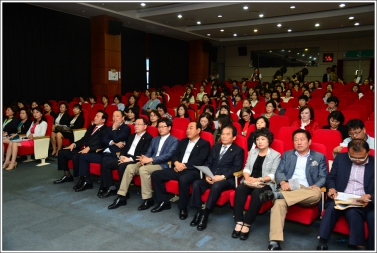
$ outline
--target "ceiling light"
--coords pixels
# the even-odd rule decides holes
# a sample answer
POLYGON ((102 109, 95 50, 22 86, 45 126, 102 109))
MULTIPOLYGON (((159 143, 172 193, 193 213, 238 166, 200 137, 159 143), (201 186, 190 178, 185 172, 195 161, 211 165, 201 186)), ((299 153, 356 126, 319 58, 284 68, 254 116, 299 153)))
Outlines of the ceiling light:
POLYGON ((289 29, 286 31, 290 32, 293 30, 289 29))
POLYGON ((309 56, 310 60, 312 57, 313 56, 309 56))
POLYGON ((199 21, 197 21, 197 24, 200 25, 202 23, 199 21))
POLYGON ((305 48, 305 51, 308 51, 308 48, 305 48))
POLYGON ((316 57, 314 57, 313 60, 316 60, 316 57))
POLYGON ((167 24, 170 22, 165 22, 167 24))
POLYGON ((305 56, 305 54, 302 54, 302 56, 305 56))
POLYGON ((281 24, 277 24, 278 27, 281 27, 283 25, 281 24))
POLYGON ((258 30, 256 29, 254 29, 254 32, 258 32, 258 30))
POLYGON ((345 7, 345 4, 343 3, 338 6, 340 7, 345 7))
POLYGON ((144 3, 139 4, 142 6, 143 6, 147 5, 144 3))
POLYGON ((220 14, 217 16, 220 18, 223 16, 220 14))
POLYGON ((264 14, 260 14, 259 17, 262 17, 260 18, 264 17, 264 14))
POLYGON ((299 53, 296 54, 299 55, 299 53))
POLYGON ((244 35, 246 36, 248 34, 245 33, 244 35))
POLYGON ((224 29, 219 30, 222 32, 224 32, 224 29))
POLYGON ((180 14, 179 13, 178 18, 182 18, 182 15, 180 14))
POLYGON ((102 7, 103 6, 107 5, 105 3, 101 3, 102 7))
POLYGON ((284 52, 285 50, 284 49, 280 50, 284 52))
POLYGON ((318 23, 316 23, 315 26, 318 27, 321 25, 318 23))
POLYGON ((353 25, 357 26, 360 25, 359 22, 357 22, 353 25))
POLYGON ((246 10, 248 9, 248 6, 244 6, 243 9, 246 10))
POLYGON ((352 16, 349 17, 350 21, 351 20, 355 18, 352 16))
POLYGON ((210 36, 212 34, 207 34, 207 36, 210 36))
POLYGON ((85 13, 87 11, 83 10, 82 9, 82 13, 85 13))
POLYGON ((271 50, 268 52, 273 52, 271 50))
POLYGON ((288 52, 291 52, 291 50, 288 50, 288 52))
POLYGON ((291 9, 295 9, 295 6, 290 6, 291 9))
POLYGON ((233 33, 233 36, 237 36, 236 32, 234 35, 233 33))

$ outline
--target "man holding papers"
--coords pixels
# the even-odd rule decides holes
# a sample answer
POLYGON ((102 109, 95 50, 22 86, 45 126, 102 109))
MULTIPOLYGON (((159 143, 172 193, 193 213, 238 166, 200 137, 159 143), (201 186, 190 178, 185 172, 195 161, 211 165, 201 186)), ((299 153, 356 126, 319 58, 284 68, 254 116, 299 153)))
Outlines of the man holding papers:
POLYGON ((233 125, 225 125, 221 131, 221 143, 214 145, 206 162, 204 165, 210 168, 215 177, 211 177, 206 174, 203 179, 196 180, 193 184, 193 189, 190 202, 190 206, 197 207, 197 212, 190 224, 192 226, 197 226, 197 230, 201 231, 206 229, 208 217, 212 211, 222 191, 231 189, 235 187, 235 182, 233 173, 242 169, 244 158, 244 150, 232 142, 236 139, 237 131, 233 125), (210 192, 206 203, 206 207, 203 211, 201 196, 209 188, 210 192))
POLYGON ((165 182, 172 180, 177 180, 179 185, 179 196, 178 207, 180 211, 179 218, 182 220, 186 219, 188 215, 187 206, 189 199, 189 194, 190 186, 195 180, 200 179, 200 174, 198 169, 193 166, 198 165, 202 165, 207 158, 210 151, 210 143, 199 136, 201 131, 202 125, 198 122, 191 122, 188 126, 186 132, 187 137, 180 142, 178 147, 173 154, 171 168, 154 172, 152 175, 152 182, 153 180, 155 194, 158 205, 150 211, 154 213, 162 211, 166 209, 170 209, 170 202, 166 193, 165 182))
POLYGON ((375 236, 374 231, 374 198, 375 186, 374 157, 369 155, 369 144, 363 139, 353 139, 348 144, 348 153, 341 153, 336 156, 331 171, 328 176, 326 182, 326 186, 328 190, 327 195, 328 197, 325 204, 326 211, 322 219, 319 231, 320 239, 316 250, 328 250, 327 242, 336 223, 341 215, 344 215, 348 223, 350 231, 349 240, 349 244, 356 247, 356 249, 364 249, 365 244, 364 221, 367 222, 369 232, 368 235, 367 250, 374 250, 374 240, 375 236), (360 207, 352 207, 342 210, 334 209, 335 203, 334 199, 338 199, 338 192, 360 196, 359 202, 364 204, 360 207))

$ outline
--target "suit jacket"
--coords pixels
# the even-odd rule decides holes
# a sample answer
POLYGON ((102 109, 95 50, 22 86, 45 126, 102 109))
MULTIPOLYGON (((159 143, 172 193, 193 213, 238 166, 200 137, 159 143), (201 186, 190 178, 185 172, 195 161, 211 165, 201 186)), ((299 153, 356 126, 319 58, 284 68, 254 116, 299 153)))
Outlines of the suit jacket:
MULTIPOLYGON (((280 157, 281 157, 280 153, 276 151, 273 149, 269 148, 269 150, 266 156, 262 165, 262 177, 269 176, 272 182, 275 179, 275 175, 276 171, 281 159, 280 157)), ((260 150, 258 147, 257 149, 253 149, 249 151, 249 153, 245 168, 244 167, 243 173, 248 173, 251 175, 253 170, 254 164, 258 156, 260 150)), ((266 184, 270 184, 271 182, 270 182, 266 184)))
POLYGON ((244 150, 237 145, 233 143, 227 150, 219 162, 219 157, 222 144, 219 143, 214 145, 206 162, 205 165, 210 168, 214 175, 224 175, 228 179, 232 179, 234 185, 234 178, 233 173, 242 169, 243 164, 244 160, 244 150))
MULTIPOLYGON (((20 122, 20 119, 16 118, 18 117, 13 117, 5 126, 3 129, 3 132, 7 132, 8 135, 10 135, 18 132, 18 130, 17 128, 20 122)), ((4 126, 4 122, 7 120, 4 120, 3 124, 4 126)))
MULTIPOLYGON (((59 122, 59 125, 63 125, 70 126, 70 114, 69 116, 68 112, 65 112, 62 116, 59 122)), ((55 118, 54 116, 53 124, 55 124, 55 121, 57 117, 58 117, 60 113, 56 114, 55 118)))
POLYGON ((330 73, 329 76, 329 81, 327 75, 329 74, 325 73, 323 76, 323 78, 322 82, 326 82, 331 81, 330 78, 330 73))
POLYGON ((102 148, 101 141, 102 137, 103 139, 107 132, 107 127, 108 126, 104 125, 101 127, 92 135, 92 133, 96 125, 93 125, 89 126, 84 136, 79 140, 75 142, 75 149, 80 149, 83 145, 91 147, 89 152, 96 152, 97 149, 102 148))
POLYGON ((121 142, 125 142, 130 134, 131 131, 129 126, 123 122, 116 130, 113 130, 112 127, 108 127, 107 130, 105 137, 101 139, 101 143, 104 148, 103 151, 109 148, 111 153, 114 157, 115 158, 116 157, 116 153, 121 151, 121 150, 118 146, 114 145, 110 145, 111 140, 115 143, 121 142))
MULTIPOLYGON (((346 188, 349 181, 352 163, 348 157, 348 153, 340 153, 335 158, 330 172, 327 177, 326 182, 326 189, 335 188, 338 192, 343 192, 346 188)), ((365 165, 364 180, 363 178, 364 188, 365 194, 370 194, 372 197, 372 202, 368 205, 374 205, 375 187, 375 171, 374 166, 375 162, 373 156, 369 156, 368 164, 365 165)))
POLYGON ((132 158, 136 163, 136 156, 140 156, 147 153, 148 149, 153 138, 149 133, 145 132, 139 141, 135 149, 134 155, 133 156, 129 156, 128 153, 133 141, 134 141, 136 134, 136 133, 129 135, 128 139, 124 148, 122 149, 121 150, 121 155, 126 156, 132 158))
POLYGON ((171 160, 172 156, 174 152, 177 148, 179 143, 178 139, 170 134, 169 136, 164 143, 161 149, 159 156, 156 156, 161 136, 154 137, 151 142, 151 144, 146 154, 145 155, 146 157, 153 158, 153 164, 157 164, 161 165, 163 169, 168 168, 168 161, 171 160))
MULTIPOLYGON (((185 163, 186 166, 188 170, 196 170, 198 169, 193 166, 199 166, 203 165, 207 158, 210 151, 210 143, 207 141, 201 138, 199 138, 199 139, 192 150, 188 159, 187 163, 185 163)), ((183 158, 185 154, 185 151, 189 143, 189 138, 185 138, 180 141, 178 148, 175 151, 172 157, 172 163, 173 165, 175 161, 182 162, 183 158)))
MULTIPOLYGON (((84 118, 83 113, 80 113, 80 114, 75 121, 73 125, 72 125, 69 123, 71 125, 69 125, 71 129, 76 129, 83 128, 84 126, 85 121, 84 118)), ((73 115, 72 115, 69 122, 70 122, 72 121, 75 116, 73 115)))
MULTIPOLYGON (((306 170, 306 175, 309 186, 314 185, 314 184, 319 187, 323 187, 325 185, 327 173, 327 167, 326 162, 325 155, 322 154, 313 150, 310 150, 310 154, 307 159, 306 170)), ((297 157, 294 149, 285 152, 281 160, 276 172, 275 176, 278 190, 280 187, 280 182, 284 180, 288 180, 292 178, 295 168, 297 160, 297 157)))

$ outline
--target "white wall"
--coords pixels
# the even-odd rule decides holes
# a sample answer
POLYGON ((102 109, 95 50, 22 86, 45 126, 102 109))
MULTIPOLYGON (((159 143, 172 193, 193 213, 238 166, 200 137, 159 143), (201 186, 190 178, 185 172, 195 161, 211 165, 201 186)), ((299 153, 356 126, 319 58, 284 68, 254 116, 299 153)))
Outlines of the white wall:
MULTIPOLYGON (((343 59, 343 55, 344 51, 355 50, 366 50, 375 49, 373 36, 364 38, 360 38, 312 41, 306 41, 291 43, 267 44, 249 45, 247 46, 248 56, 238 56, 238 46, 231 46, 224 48, 219 48, 218 51, 217 61, 221 63, 225 63, 225 76, 224 81, 228 78, 239 80, 244 77, 250 77, 254 69, 249 67, 250 55, 250 51, 263 50, 273 50, 287 48, 319 47, 319 59, 318 57, 319 66, 317 67, 308 66, 309 72, 305 79, 307 81, 318 80, 322 81, 322 75, 326 72, 326 68, 338 63, 336 61, 343 59), (334 61, 331 63, 322 63, 323 53, 334 53, 334 61)), ((359 66, 359 60, 344 60, 344 78, 346 82, 352 82, 355 71, 359 66)), ((260 68, 260 72, 263 76, 263 81, 271 81, 273 76, 278 68, 260 68)), ((370 60, 361 60, 361 68, 363 71, 363 78, 367 78, 369 75, 369 64, 370 60)), ((288 67, 286 75, 291 76, 303 68, 304 67, 288 67)))

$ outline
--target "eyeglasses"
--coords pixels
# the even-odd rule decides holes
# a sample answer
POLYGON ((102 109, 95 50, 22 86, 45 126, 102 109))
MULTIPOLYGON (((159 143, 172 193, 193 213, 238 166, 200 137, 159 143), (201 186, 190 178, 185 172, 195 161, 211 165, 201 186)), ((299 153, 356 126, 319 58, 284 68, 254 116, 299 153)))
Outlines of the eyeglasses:
POLYGON ((365 158, 355 158, 351 157, 349 153, 348 152, 348 156, 351 161, 356 161, 360 162, 365 161, 368 157, 369 154, 367 154, 365 158))
POLYGON ((162 129, 166 127, 169 127, 167 126, 158 126, 158 129, 162 129))
POLYGON ((349 135, 350 137, 359 135, 362 131, 361 129, 359 132, 357 132, 349 133, 349 135))

